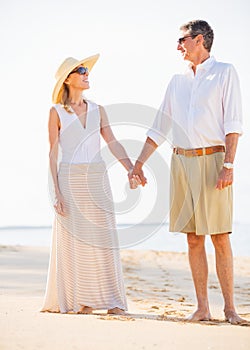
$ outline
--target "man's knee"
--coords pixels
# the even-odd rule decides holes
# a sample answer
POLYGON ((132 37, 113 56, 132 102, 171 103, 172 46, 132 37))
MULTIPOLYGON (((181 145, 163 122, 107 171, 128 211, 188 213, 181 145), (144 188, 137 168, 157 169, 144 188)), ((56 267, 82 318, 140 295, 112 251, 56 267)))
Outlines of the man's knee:
POLYGON ((199 236, 194 233, 188 233, 187 235, 187 239, 188 245, 190 249, 199 248, 204 246, 205 237, 203 236, 199 236))
POLYGON ((228 233, 225 233, 221 234, 211 235, 211 237, 213 244, 216 249, 220 249, 221 250, 230 246, 229 234, 228 233))

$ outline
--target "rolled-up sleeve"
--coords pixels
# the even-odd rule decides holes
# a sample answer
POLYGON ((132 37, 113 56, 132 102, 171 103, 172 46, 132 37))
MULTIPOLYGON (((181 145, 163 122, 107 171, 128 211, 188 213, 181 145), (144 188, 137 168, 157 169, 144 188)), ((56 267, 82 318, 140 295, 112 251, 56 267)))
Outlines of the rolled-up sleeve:
POLYGON ((226 73, 224 76, 223 89, 223 99, 224 129, 225 135, 232 133, 236 133, 241 134, 243 133, 242 116, 242 105, 240 85, 238 76, 234 66, 230 64, 227 68, 226 73))
POLYGON ((152 126, 148 131, 146 135, 155 142, 158 146, 160 145, 167 140, 167 136, 171 128, 171 106, 170 99, 171 81, 168 86, 167 90, 162 103, 157 113, 154 121, 152 126))

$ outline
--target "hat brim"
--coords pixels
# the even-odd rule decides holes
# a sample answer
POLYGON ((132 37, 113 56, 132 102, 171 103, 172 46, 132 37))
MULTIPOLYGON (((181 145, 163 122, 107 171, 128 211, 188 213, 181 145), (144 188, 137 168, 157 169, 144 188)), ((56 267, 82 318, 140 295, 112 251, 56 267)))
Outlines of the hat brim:
POLYGON ((76 63, 68 67, 67 71, 65 71, 63 75, 58 79, 53 90, 52 97, 52 102, 56 104, 57 102, 58 104, 58 96, 61 89, 65 80, 69 74, 72 70, 80 65, 83 65, 88 68, 89 71, 92 71, 91 70, 98 59, 100 55, 98 54, 91 56, 82 60, 75 62, 76 63))

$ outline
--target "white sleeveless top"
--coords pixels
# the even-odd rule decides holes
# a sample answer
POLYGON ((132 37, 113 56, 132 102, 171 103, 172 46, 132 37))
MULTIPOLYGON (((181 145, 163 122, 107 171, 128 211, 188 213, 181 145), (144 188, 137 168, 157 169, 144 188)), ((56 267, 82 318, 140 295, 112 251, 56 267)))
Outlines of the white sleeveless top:
POLYGON ((59 144, 61 149, 62 157, 61 162, 64 163, 76 164, 85 163, 99 162, 103 161, 100 152, 100 146, 101 142, 100 137, 100 127, 101 119, 98 105, 90 101, 86 101, 87 105, 86 125, 85 129, 78 117, 75 113, 69 113, 59 104, 53 105, 59 115, 61 127, 59 135, 59 144))

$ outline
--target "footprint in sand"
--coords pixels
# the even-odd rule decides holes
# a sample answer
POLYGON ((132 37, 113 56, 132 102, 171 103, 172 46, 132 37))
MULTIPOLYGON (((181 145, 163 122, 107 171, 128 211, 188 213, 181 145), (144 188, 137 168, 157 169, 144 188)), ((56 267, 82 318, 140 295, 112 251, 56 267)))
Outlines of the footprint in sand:
POLYGON ((186 300, 184 296, 181 297, 176 300, 179 302, 184 302, 186 300))
POLYGON ((129 316, 123 315, 125 316, 114 316, 109 315, 105 316, 101 316, 97 319, 106 320, 117 321, 115 320, 123 321, 135 321, 135 318, 129 316))
POLYGON ((137 287, 127 286, 127 289, 138 292, 143 292, 143 290, 141 289, 135 288, 137 287))
POLYGON ((209 285, 209 287, 207 288, 212 289, 216 289, 220 288, 216 285, 209 285))
POLYGON ((167 283, 165 283, 164 286, 169 287, 173 287, 173 284, 167 283))
POLYGON ((155 288, 152 290, 155 292, 166 292, 169 291, 165 288, 161 289, 155 288))

